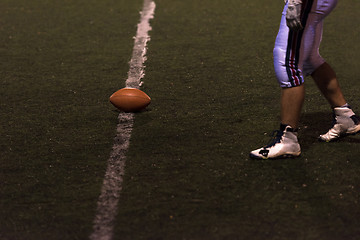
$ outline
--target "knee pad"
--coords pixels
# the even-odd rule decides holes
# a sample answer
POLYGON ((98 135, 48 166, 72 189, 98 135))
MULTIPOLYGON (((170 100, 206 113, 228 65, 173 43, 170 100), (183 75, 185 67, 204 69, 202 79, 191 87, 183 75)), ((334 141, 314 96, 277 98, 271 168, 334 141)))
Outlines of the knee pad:
POLYGON ((280 87, 285 88, 289 88, 298 86, 302 84, 303 84, 304 80, 302 72, 298 65, 296 65, 292 62, 289 61, 286 55, 287 55, 287 50, 280 46, 275 45, 275 47, 273 50, 273 56, 274 68, 276 76, 277 79, 280 87))

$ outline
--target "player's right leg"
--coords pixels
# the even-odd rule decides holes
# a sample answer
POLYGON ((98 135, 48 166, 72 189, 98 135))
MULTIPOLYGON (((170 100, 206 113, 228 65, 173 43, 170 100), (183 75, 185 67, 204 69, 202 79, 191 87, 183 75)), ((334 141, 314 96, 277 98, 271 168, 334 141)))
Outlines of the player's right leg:
POLYGON ((281 124, 279 130, 274 131, 275 135, 272 140, 269 144, 265 146, 250 152, 250 157, 256 159, 268 159, 289 158, 296 157, 300 155, 301 151, 297 136, 297 130, 292 128, 289 125, 281 124))
POLYGON ((303 32, 289 30, 286 24, 285 14, 287 6, 285 6, 282 17, 273 53, 274 53, 274 63, 275 71, 279 84, 282 89, 281 102, 281 126, 273 140, 267 145, 250 152, 250 158, 261 159, 270 159, 296 157, 300 155, 301 151, 297 136, 297 128, 304 99, 305 92, 304 87, 304 80, 301 69, 302 59, 300 55, 303 32))

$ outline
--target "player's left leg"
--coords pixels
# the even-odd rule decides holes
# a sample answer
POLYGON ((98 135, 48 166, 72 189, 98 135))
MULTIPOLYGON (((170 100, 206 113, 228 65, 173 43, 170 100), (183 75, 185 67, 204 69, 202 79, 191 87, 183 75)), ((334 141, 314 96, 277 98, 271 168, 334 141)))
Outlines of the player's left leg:
POLYGON ((334 117, 333 125, 328 132, 324 134, 319 136, 319 140, 322 141, 329 142, 350 134, 355 134, 360 132, 360 117, 356 115, 347 103, 343 95, 337 79, 335 73, 329 64, 325 63, 315 70, 312 76, 318 87, 333 109, 334 117))
POLYGON ((335 107, 333 110, 333 114, 334 118, 333 125, 328 131, 328 132, 319 136, 319 140, 324 142, 328 142, 336 140, 343 136, 352 135, 358 133, 360 133, 360 117, 356 115, 350 107, 350 106, 346 104, 346 105, 339 107, 335 107))
POLYGON ((309 19, 312 24, 309 24, 307 29, 308 33, 304 37, 305 42, 313 42, 310 49, 308 47, 309 52, 308 57, 305 62, 304 69, 305 73, 311 73, 311 75, 318 87, 333 109, 333 117, 334 115, 333 127, 326 133, 319 136, 319 140, 329 142, 338 139, 339 137, 360 132, 360 117, 356 115, 347 103, 344 97, 335 73, 331 66, 323 60, 319 54, 319 48, 321 40, 323 25, 323 19, 335 8, 337 1, 317 0, 317 7, 314 12, 310 14, 309 19))
POLYGON ((342 106, 346 104, 346 101, 342 92, 338 81, 335 72, 329 64, 325 62, 312 73, 311 75, 313 79, 317 86, 329 103, 333 108, 342 106))

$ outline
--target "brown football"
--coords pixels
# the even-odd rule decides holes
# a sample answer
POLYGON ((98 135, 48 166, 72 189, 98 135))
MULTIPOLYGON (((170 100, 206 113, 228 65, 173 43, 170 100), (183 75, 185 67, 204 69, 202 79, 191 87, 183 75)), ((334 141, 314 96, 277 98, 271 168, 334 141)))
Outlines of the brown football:
POLYGON ((138 89, 134 88, 122 88, 111 95, 109 101, 117 108, 125 112, 136 112, 142 110, 147 107, 150 103, 151 102, 151 98, 144 92, 138 89))

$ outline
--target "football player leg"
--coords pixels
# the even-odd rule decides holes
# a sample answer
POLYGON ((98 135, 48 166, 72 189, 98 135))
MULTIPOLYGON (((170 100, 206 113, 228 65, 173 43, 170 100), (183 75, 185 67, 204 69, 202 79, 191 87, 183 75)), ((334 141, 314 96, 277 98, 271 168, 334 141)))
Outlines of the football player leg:
POLYGON ((336 74, 329 64, 324 61, 319 54, 319 47, 321 39, 323 19, 335 8, 337 0, 329 1, 319 1, 315 14, 310 14, 311 22, 316 24, 311 24, 308 29, 309 33, 305 35, 305 42, 309 41, 306 38, 311 38, 310 40, 314 39, 314 43, 308 55, 308 58, 304 67, 306 72, 311 74, 311 75, 318 87, 333 109, 333 117, 334 115, 333 125, 327 133, 319 136, 319 140, 327 142, 335 140, 343 136, 360 132, 360 117, 356 115, 347 103, 342 92, 337 79, 336 74), (312 35, 316 36, 312 39, 312 35))
POLYGON ((335 73, 329 64, 323 63, 312 75, 314 80, 318 87, 333 109, 333 113, 334 118, 333 125, 328 131, 328 132, 319 136, 319 141, 329 142, 337 139, 343 136, 359 133, 360 131, 360 117, 356 115, 347 103, 343 95, 337 79, 335 73))
POLYGON ((286 88, 282 88, 281 101, 281 120, 280 129, 276 131, 275 130, 276 134, 273 138, 271 142, 267 145, 261 148, 255 150, 250 153, 250 157, 256 159, 270 159, 283 158, 296 157, 301 154, 301 150, 300 145, 298 141, 298 136, 297 129, 301 111, 304 100, 305 91, 304 84, 296 87, 286 88))
POLYGON ((274 50, 274 63, 275 71, 279 84, 282 89, 281 100, 281 121, 280 128, 269 144, 261 148, 251 151, 250 156, 251 158, 260 159, 270 159, 296 157, 301 154, 301 149, 298 140, 297 128, 305 94, 304 85, 304 80, 301 69, 302 61, 300 57, 301 48, 302 31, 289 30, 289 29, 286 23, 286 13, 287 5, 285 5, 280 25, 280 28, 276 40, 274 50))

